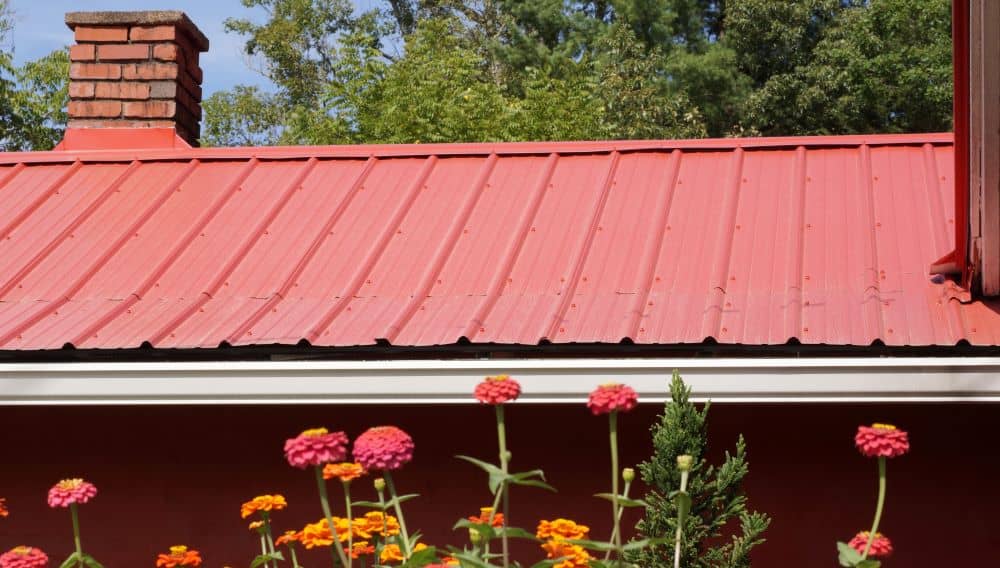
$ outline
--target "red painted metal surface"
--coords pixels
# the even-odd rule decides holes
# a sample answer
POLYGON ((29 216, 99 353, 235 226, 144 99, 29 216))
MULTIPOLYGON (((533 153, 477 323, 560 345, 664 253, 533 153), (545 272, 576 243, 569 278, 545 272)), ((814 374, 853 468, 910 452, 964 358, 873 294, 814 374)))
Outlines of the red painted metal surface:
POLYGON ((370 345, 381 339, 396 345, 449 345, 464 337, 475 343, 618 342, 625 338, 644 344, 719 342, 754 345, 782 344, 792 339, 809 344, 951 345, 963 340, 982 345, 1000 344, 1000 317, 995 304, 963 303, 964 289, 928 272, 931 264, 955 248, 954 154, 951 134, 675 141, 211 149, 171 148, 88 150, 0 154, 0 349, 102 348, 179 347, 257 344, 370 345))

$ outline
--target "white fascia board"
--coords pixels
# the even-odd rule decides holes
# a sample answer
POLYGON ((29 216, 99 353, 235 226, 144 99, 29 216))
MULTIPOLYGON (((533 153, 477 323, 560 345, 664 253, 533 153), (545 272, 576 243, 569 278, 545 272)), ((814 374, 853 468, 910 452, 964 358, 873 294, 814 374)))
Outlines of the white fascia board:
POLYGON ((509 374, 522 382, 521 403, 581 403, 595 386, 607 382, 624 382, 636 388, 643 402, 662 402, 668 397, 667 386, 673 369, 679 369, 697 400, 749 403, 864 402, 1000 402, 1000 358, 622 359, 439 360, 346 361, 0 364, 0 405, 269 404, 471 404, 473 387, 486 375, 509 374))

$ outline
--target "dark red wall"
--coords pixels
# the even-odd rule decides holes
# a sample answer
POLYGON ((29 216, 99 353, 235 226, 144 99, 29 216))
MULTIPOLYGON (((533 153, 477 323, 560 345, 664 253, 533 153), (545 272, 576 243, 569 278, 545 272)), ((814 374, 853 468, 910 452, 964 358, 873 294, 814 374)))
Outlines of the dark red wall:
MULTIPOLYGON (((489 499, 482 474, 451 456, 462 453, 491 459, 496 450, 491 410, 472 406, 402 407, 376 406, 0 408, 0 497, 7 497, 11 516, 0 520, 0 550, 24 543, 44 548, 58 563, 72 550, 69 512, 49 509, 44 502, 48 488, 62 477, 82 476, 98 485, 99 495, 81 510, 84 548, 110 568, 151 566, 156 553, 181 542, 202 550, 207 566, 247 566, 258 544, 239 516, 240 503, 260 493, 283 492, 291 507, 275 515, 278 528, 298 528, 321 517, 311 474, 287 467, 282 454, 282 440, 308 427, 322 425, 347 431, 353 438, 369 425, 394 423, 411 432, 417 444, 416 460, 396 476, 401 492, 420 492, 423 497, 405 504, 409 525, 422 529, 431 544, 461 544, 464 534, 449 530, 457 517, 475 513, 489 499)), ((875 463, 856 454, 851 439, 858 423, 892 422, 911 431, 912 453, 889 463, 889 491, 883 527, 899 551, 888 566, 925 567, 943 562, 980 564, 996 534, 995 512, 1000 504, 995 486, 1000 457, 990 442, 1000 428, 1000 407, 993 405, 715 405, 710 416, 712 453, 717 458, 743 431, 749 443, 751 470, 747 485, 752 506, 773 515, 774 523, 754 560, 757 566, 836 566, 834 542, 869 526, 875 498, 875 463)), ((592 526, 595 538, 607 536, 609 505, 589 495, 608 490, 606 419, 591 417, 583 406, 515 406, 508 413, 515 470, 543 467, 560 494, 517 488, 513 498, 513 524, 533 528, 538 519, 568 516, 592 526)), ((645 405, 623 417, 623 464, 636 463, 650 452, 648 428, 661 406, 645 405)), ((326 565, 326 554, 309 554, 302 560, 310 567, 326 565)), ((367 479, 358 487, 359 498, 372 497, 367 479)))

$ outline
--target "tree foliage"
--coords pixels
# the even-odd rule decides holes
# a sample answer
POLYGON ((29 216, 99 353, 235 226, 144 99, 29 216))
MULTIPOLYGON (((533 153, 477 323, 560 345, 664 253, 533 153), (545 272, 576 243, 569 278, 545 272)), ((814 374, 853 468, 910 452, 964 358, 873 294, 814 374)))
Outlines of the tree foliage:
POLYGON ((7 0, 0 0, 0 150, 11 151, 15 150, 50 149, 61 139, 66 119, 65 107, 68 101, 67 83, 69 68, 68 54, 65 49, 57 50, 39 60, 28 62, 18 68, 13 62, 13 50, 9 43, 9 35, 13 27, 13 20, 7 0))
MULTIPOLYGON (((935 131, 951 129, 950 0, 452 0, 381 0, 365 11, 351 0, 240 0, 262 18, 236 16, 226 21, 227 30, 242 37, 252 66, 274 85, 269 90, 241 85, 206 98, 203 143, 219 145, 656 138, 750 135, 784 135, 935 131)), ((61 135, 66 99, 66 58, 63 50, 18 68, 13 65, 8 1, 0 0, 0 144, 6 149, 50 147, 61 135)))
MULTIPOLYGON (((675 370, 670 386, 671 397, 658 421, 652 428, 654 452, 650 459, 639 466, 642 479, 651 489, 643 499, 647 504, 645 517, 636 525, 640 538, 675 534, 677 527, 677 506, 671 494, 680 488, 681 473, 677 466, 677 456, 692 455, 693 464, 686 489, 692 500, 691 510, 684 522, 680 566, 706 568, 748 568, 750 564, 750 550, 763 541, 762 534, 770 524, 770 518, 765 514, 749 510, 741 484, 748 472, 746 445, 741 435, 737 441, 734 454, 726 453, 723 462, 717 466, 709 464, 705 457, 708 447, 706 424, 710 405, 706 403, 700 412, 690 400, 690 391, 675 370), (728 524, 736 522, 739 530, 727 541, 721 538, 728 524)), ((673 542, 635 552, 631 560, 644 568, 673 567, 673 542)))

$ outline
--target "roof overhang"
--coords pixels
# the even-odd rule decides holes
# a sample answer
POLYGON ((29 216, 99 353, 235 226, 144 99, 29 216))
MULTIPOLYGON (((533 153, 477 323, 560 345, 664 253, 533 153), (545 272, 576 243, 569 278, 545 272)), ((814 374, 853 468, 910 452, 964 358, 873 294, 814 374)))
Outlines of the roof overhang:
POLYGON ((916 358, 676 359, 609 359, 459 360, 227 362, 14 364, 0 365, 0 406, 26 405, 311 404, 473 404, 472 389, 485 375, 510 374, 522 383, 524 392, 519 403, 582 403, 594 386, 611 381, 625 382, 635 387, 643 402, 662 403, 668 396, 667 386, 673 369, 679 369, 698 401, 741 403, 849 403, 1000 402, 1000 357, 976 358, 916 358))

